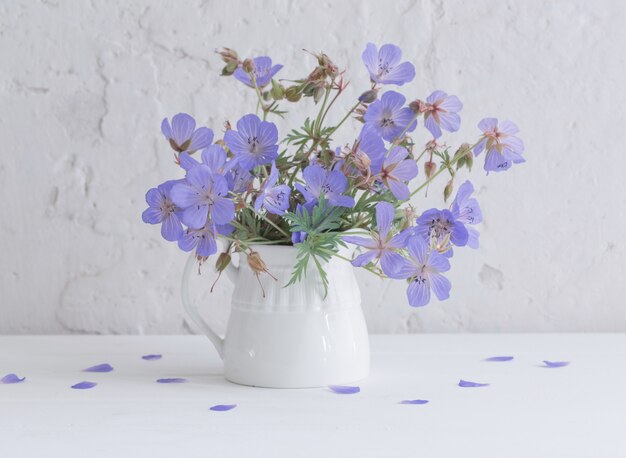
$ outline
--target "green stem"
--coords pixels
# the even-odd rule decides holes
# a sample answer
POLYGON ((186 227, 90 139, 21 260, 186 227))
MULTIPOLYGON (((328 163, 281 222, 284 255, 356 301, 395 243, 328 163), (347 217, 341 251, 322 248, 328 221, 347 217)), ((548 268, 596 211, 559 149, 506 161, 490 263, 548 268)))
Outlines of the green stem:
POLYGON ((262 97, 262 95, 258 86, 257 85, 256 78, 253 71, 249 73, 252 83, 258 98, 258 102, 261 107, 263 111, 263 121, 265 121, 267 117, 267 113, 268 109, 264 103, 262 97))
POLYGON ((323 124, 324 121, 328 113, 335 102, 338 98, 341 93, 342 92, 338 90, 337 92, 326 109, 321 119, 320 125, 323 124))
POLYGON ((289 234, 265 216, 258 212, 253 208, 248 206, 248 208, 251 208, 257 216, 258 216, 264 220, 285 236, 288 240, 291 240, 291 235, 289 234))
MULTIPOLYGON (((439 175, 445 170, 449 170, 451 166, 455 164, 462 156, 458 156, 453 158, 450 162, 446 164, 435 173, 426 181, 416 189, 410 194, 409 199, 414 196, 414 195, 425 187, 439 175)), ((479 140, 467 150, 471 153, 476 146, 482 140, 479 140)))
POLYGON ((288 186, 293 189, 293 183, 295 179, 297 174, 301 168, 302 167, 302 163, 299 163, 296 167, 291 176, 288 183, 288 186))
POLYGON ((415 159, 415 162, 419 162, 420 160, 428 150, 429 149, 424 149, 421 154, 416 158, 418 159, 415 159))
POLYGON ((314 132, 318 135, 321 128, 322 117, 329 97, 332 90, 332 86, 334 83, 334 78, 331 82, 330 86, 327 87, 323 101, 317 116, 314 126, 314 132))
POLYGON ((231 242, 237 242, 241 243, 245 245, 273 245, 277 244, 284 243, 284 240, 269 240, 262 238, 251 239, 243 240, 236 239, 228 236, 222 235, 218 236, 222 238, 231 242))
MULTIPOLYGON (((320 251, 329 255, 334 256, 338 258, 351 263, 352 260, 335 252, 331 250, 324 249, 320 249, 320 251)), ((366 266, 360 266, 369 272, 373 273, 381 278, 389 278, 385 276, 385 275, 378 272, 370 267, 366 266)))
POLYGON ((334 132, 349 118, 362 102, 358 101, 357 102, 348 112, 337 125, 332 128, 323 141, 327 141, 334 132))

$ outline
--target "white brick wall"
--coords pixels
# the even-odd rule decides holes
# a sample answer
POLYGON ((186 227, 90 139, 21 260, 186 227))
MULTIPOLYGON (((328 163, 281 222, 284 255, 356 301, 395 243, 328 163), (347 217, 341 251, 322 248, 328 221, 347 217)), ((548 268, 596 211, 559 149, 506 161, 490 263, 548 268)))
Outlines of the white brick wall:
MULTIPOLYGON (((254 97, 233 80, 218 77, 220 61, 211 51, 225 44, 251 56, 266 53, 286 65, 280 77, 303 76, 313 61, 300 49, 323 50, 346 68, 353 84, 340 105, 349 106, 368 81, 359 57, 366 41, 397 43, 418 69, 415 81, 401 90, 411 97, 424 97, 437 88, 459 95, 465 104, 462 131, 448 137, 453 142, 476 138, 476 124, 484 115, 512 119, 521 127, 529 162, 507 173, 486 177, 478 166, 473 175, 485 216, 480 251, 457 250, 450 277, 453 282, 453 299, 414 311, 406 304, 402 282, 386 283, 360 272, 368 324, 373 332, 484 331, 626 331, 624 264, 624 159, 626 3, 617 1, 362 1, 207 1, 201 2, 8 0, 0 2, 0 215, 0 333, 189 333, 178 299, 179 276, 186 256, 159 238, 158 230, 141 222, 145 189, 174 175, 171 153, 158 132, 161 118, 186 110, 217 131, 225 119, 234 120, 254 107, 254 97)), ((212 320, 224 324, 231 287, 225 278, 212 296, 212 320)), ((302 119, 305 112, 297 109, 288 120, 294 124, 302 119)), ((339 140, 346 141, 352 132, 347 128, 339 140)), ((283 134, 291 123, 279 124, 283 134)))

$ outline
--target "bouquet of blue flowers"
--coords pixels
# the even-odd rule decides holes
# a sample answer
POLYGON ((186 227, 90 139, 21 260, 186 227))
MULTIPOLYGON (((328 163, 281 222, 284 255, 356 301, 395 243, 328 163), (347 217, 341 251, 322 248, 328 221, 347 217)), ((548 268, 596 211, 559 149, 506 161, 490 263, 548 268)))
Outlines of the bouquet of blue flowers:
POLYGON ((388 43, 379 48, 369 43, 361 56, 372 83, 337 124, 329 125, 326 117, 347 86, 344 75, 325 53, 315 54, 316 66, 308 76, 288 82, 275 78, 283 65, 274 65, 268 56, 240 59, 234 50, 226 48, 218 52, 224 62, 223 76, 232 76, 255 92, 258 98, 256 113, 246 114, 232 127, 227 121, 223 137, 216 140, 213 130, 198 126, 190 115, 181 113, 162 121, 161 131, 175 153, 175 160, 185 177, 165 182, 146 192, 148 207, 143 214, 144 223, 161 224, 161 235, 185 251, 194 250, 200 264, 218 252, 217 237, 225 241, 223 250, 216 259, 218 273, 227 268, 233 252, 247 253, 250 266, 259 274, 271 274, 253 247, 260 244, 294 245, 299 250, 290 285, 300 280, 311 264, 318 269, 324 285, 328 284, 323 265, 334 255, 383 277, 408 281, 407 295, 410 306, 422 306, 430 302, 431 290, 439 300, 447 299, 452 285, 442 273, 449 270, 454 247, 478 248, 478 231, 473 227, 483 219, 470 182, 461 183, 449 208, 417 211, 409 200, 442 173, 448 177, 442 193, 448 202, 461 170, 471 171, 475 157, 484 152, 486 173, 506 171, 514 164, 523 163, 523 141, 516 136, 518 129, 514 123, 486 117, 477 125, 482 132, 474 143, 464 143, 453 149, 440 141, 443 131, 455 132, 459 129, 462 104, 458 97, 436 89, 424 100, 406 101, 404 95, 384 87, 409 83, 415 78, 415 67, 409 62, 403 62, 400 48, 388 43), (317 112, 280 140, 277 126, 267 119, 271 116, 285 117, 284 105, 312 98, 317 112), (362 125, 359 136, 350 143, 334 147, 334 135, 348 119, 362 125), (420 120, 432 137, 422 148, 411 138, 420 120), (343 254, 348 244, 359 247, 352 258, 343 254))

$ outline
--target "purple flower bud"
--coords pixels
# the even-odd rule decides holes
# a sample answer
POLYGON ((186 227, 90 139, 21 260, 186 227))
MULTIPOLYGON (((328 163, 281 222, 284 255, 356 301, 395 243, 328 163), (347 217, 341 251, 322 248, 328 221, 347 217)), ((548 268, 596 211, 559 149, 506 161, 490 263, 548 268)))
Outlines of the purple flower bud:
POLYGON ((377 100, 377 97, 378 91, 374 89, 366 91, 359 96, 359 101, 363 103, 368 104, 373 102, 377 100))

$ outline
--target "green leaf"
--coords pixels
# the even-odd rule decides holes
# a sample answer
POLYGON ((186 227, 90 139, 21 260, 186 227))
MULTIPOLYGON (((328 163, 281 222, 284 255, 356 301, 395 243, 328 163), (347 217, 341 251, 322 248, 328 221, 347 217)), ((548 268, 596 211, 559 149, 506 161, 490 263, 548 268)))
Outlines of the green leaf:
POLYGON ((301 280, 306 274, 311 259, 320 275, 324 289, 324 298, 328 291, 328 277, 323 264, 329 262, 333 255, 338 252, 340 246, 346 246, 341 237, 341 233, 331 231, 340 227, 342 221, 341 217, 345 210, 343 207, 333 207, 329 205, 320 197, 318 204, 310 214, 304 207, 295 212, 286 213, 283 218, 291 224, 291 232, 307 232, 307 238, 302 242, 296 245, 298 252, 296 265, 287 286, 291 285, 301 280))

